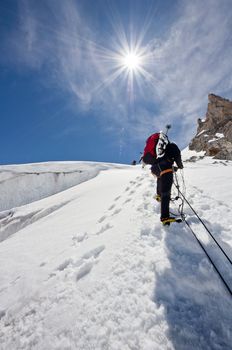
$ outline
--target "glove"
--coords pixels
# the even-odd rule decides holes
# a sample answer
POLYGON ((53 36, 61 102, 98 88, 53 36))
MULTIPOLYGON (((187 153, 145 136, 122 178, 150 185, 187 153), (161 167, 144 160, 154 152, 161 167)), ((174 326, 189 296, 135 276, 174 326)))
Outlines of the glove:
POLYGON ((182 159, 178 159, 176 160, 175 161, 175 162, 177 166, 179 169, 183 169, 183 164, 181 160, 182 159))
POLYGON ((183 164, 182 163, 177 166, 173 166, 173 171, 176 172, 179 170, 177 169, 183 169, 183 164))

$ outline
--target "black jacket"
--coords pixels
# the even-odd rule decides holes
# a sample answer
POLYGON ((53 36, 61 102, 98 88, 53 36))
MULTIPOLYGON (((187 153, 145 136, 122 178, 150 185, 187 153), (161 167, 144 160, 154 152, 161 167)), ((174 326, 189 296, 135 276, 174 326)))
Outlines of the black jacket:
POLYGON ((182 161, 181 158, 181 153, 178 147, 175 143, 169 143, 166 147, 164 156, 155 160, 154 161, 151 168, 152 173, 159 177, 161 172, 168 169, 172 168, 173 163, 175 162, 178 168, 182 169, 183 167, 182 161))
POLYGON ((162 158, 158 159, 158 162, 164 160, 170 161, 172 165, 175 162, 178 167, 178 168, 182 169, 183 167, 181 156, 181 153, 178 147, 175 143, 169 143, 166 147, 165 154, 162 158))

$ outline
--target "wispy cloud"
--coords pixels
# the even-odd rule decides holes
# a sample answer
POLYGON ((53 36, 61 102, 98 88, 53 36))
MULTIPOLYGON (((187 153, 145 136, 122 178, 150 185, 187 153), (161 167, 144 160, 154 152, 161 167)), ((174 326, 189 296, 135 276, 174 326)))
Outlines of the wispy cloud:
POLYGON ((11 56, 14 51, 15 61, 33 69, 44 69, 46 73, 46 81, 70 94, 77 104, 78 108, 96 110, 104 125, 114 127, 122 137, 129 137, 135 140, 141 140, 154 130, 161 129, 167 122, 176 124, 176 138, 182 146, 188 142, 194 132, 196 119, 205 113, 208 93, 213 92, 230 97, 232 90, 231 65, 232 49, 231 41, 232 19, 231 3, 227 0, 218 1, 212 0, 190 2, 186 0, 179 1, 176 20, 160 39, 155 36, 146 43, 146 31, 152 31, 152 21, 145 22, 141 37, 140 45, 147 50, 149 61, 146 66, 147 75, 135 82, 132 99, 127 98, 131 93, 125 76, 119 74, 114 65, 112 41, 115 49, 125 44, 126 38, 125 29, 120 21, 120 16, 116 16, 118 22, 114 22, 115 38, 111 39, 105 35, 101 39, 90 22, 86 22, 85 14, 79 10, 75 1, 55 2, 49 2, 46 9, 42 9, 36 2, 23 0, 19 2, 19 21, 17 27, 10 38, 11 56), (121 133, 122 128, 128 132, 121 133))
POLYGON ((154 63, 157 61, 157 66, 154 65, 154 72, 160 80, 159 86, 156 88, 160 94, 162 115, 166 119, 178 123, 180 127, 180 134, 185 133, 188 140, 193 130, 192 126, 197 116, 200 117, 205 110, 207 101, 206 97, 209 92, 222 93, 222 94, 231 93, 232 89, 231 81, 227 80, 227 76, 231 74, 231 64, 230 59, 232 52, 231 39, 230 34, 232 27, 232 12, 230 6, 229 1, 223 1, 219 2, 214 0, 201 2, 197 0, 193 2, 181 1, 182 9, 179 17, 172 27, 166 40, 160 43, 158 47, 154 47, 154 63), (190 132, 185 132, 187 127, 190 132))

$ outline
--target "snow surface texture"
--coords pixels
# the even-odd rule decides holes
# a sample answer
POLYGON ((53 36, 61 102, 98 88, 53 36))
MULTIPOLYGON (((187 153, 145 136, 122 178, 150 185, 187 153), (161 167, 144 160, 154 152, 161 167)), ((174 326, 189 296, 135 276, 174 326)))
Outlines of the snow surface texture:
MULTIPOLYGON (((100 172, 98 171, 109 169, 112 165, 104 163, 80 162, 50 162, 46 163, 29 164, 25 165, 14 165, 0 166, 0 184, 1 188, 0 205, 0 211, 6 210, 10 208, 27 204, 59 192, 95 177, 100 172)), ((124 165, 115 165, 115 167, 122 168, 124 165)))
MULTIPOLYGON (((102 169, 109 169, 98 173, 94 164, 78 163, 76 169, 88 170, 90 179, 62 192, 18 208, 10 208, 0 214, 1 235, 0 252, 0 349, 18 349, 141 350, 231 349, 232 339, 232 299, 188 228, 183 224, 173 224, 168 228, 162 227, 159 221, 160 206, 153 199, 155 192, 155 179, 151 176, 148 168, 110 165, 102 164, 102 169)), ((187 189, 186 196, 231 258, 232 241, 230 220, 232 211, 231 190, 232 162, 225 163, 207 158, 194 163, 186 162, 184 171, 187 189)), ((186 206, 187 219, 202 241, 232 288, 231 266, 227 264, 190 209, 186 206)), ((26 185, 33 190, 32 177, 25 177, 26 185)), ((57 172, 62 172, 65 165, 54 164, 57 172)), ((44 171, 51 171, 50 165, 44 164, 44 171)), ((21 165, 20 170, 24 174, 28 169, 21 165)), ((172 210, 177 210, 173 203, 172 210)))

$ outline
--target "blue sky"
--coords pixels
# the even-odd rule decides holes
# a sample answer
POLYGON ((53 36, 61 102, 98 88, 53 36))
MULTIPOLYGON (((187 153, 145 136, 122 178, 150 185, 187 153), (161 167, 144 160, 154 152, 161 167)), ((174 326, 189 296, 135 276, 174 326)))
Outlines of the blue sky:
POLYGON ((145 140, 152 133, 163 129, 167 123, 172 124, 170 139, 178 143, 181 148, 186 146, 196 131, 196 121, 198 117, 204 117, 207 107, 207 95, 211 92, 232 100, 232 9, 230 0, 175 0, 46 0, 0 0, 0 100, 1 104, 0 153, 0 163, 5 164, 60 160, 85 160, 129 163, 134 159, 139 159, 139 152, 143 150, 145 140), (125 66, 124 59, 128 53, 135 53, 139 59, 139 64, 134 70, 125 66))

